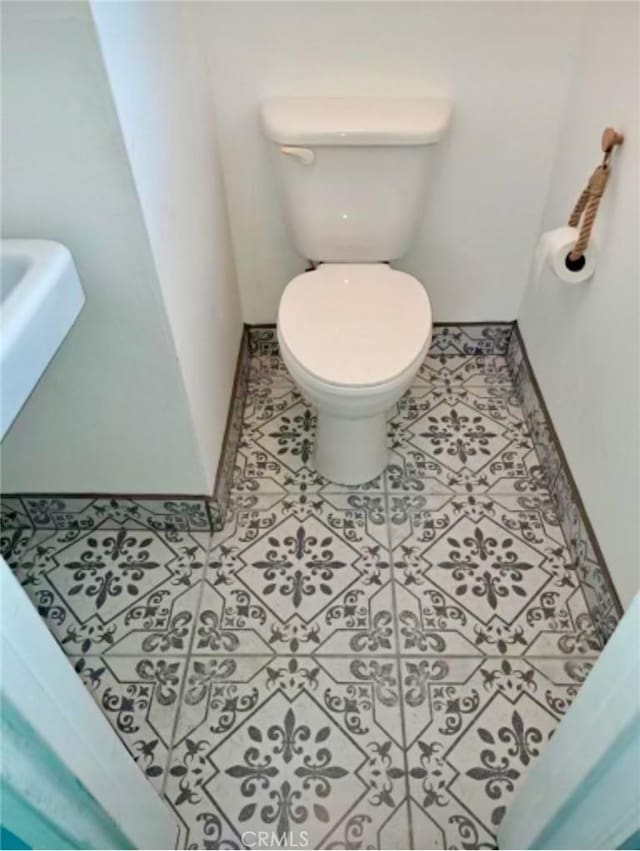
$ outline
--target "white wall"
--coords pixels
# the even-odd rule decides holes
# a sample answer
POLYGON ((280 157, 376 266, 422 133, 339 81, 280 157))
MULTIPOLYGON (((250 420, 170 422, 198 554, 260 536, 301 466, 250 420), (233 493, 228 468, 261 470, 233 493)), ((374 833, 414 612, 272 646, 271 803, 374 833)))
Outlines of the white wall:
POLYGON ((214 116, 209 80, 193 20, 193 4, 167 3, 126 3, 101 1, 92 3, 92 11, 134 178, 139 196, 186 388, 209 489, 212 485, 222 442, 242 328, 242 320, 215 137, 214 116))
POLYGON ((245 318, 249 322, 275 321, 279 297, 288 280, 305 266, 295 254, 285 228, 267 143, 260 130, 258 111, 261 99, 275 95, 440 95, 452 98, 454 113, 450 133, 434 151, 428 208, 414 249, 398 266, 417 275, 428 287, 437 320, 510 320, 515 318, 526 282, 531 236, 538 226, 579 34, 582 4, 544 3, 265 2, 215 3, 198 4, 212 75, 236 259, 245 318))
POLYGON ((561 285, 548 274, 530 280, 518 318, 531 360, 570 466, 623 603, 627 605, 640 585, 638 519, 640 512, 640 466, 638 444, 640 429, 640 301, 640 274, 638 250, 640 188, 638 119, 640 55, 638 37, 640 23, 638 4, 610 3, 593 5, 588 12, 588 24, 568 98, 542 220, 537 233, 565 223, 573 204, 600 156, 599 145, 601 130, 609 124, 625 132, 625 145, 616 151, 611 178, 596 227, 602 250, 598 270, 590 283, 572 288, 561 285))
POLYGON ((29 3, 2 4, 2 224, 5 237, 40 237, 60 240, 72 250, 88 300, 77 322, 2 443, 3 491, 203 492, 207 482, 199 457, 180 373, 138 201, 87 4, 83 3, 29 3))

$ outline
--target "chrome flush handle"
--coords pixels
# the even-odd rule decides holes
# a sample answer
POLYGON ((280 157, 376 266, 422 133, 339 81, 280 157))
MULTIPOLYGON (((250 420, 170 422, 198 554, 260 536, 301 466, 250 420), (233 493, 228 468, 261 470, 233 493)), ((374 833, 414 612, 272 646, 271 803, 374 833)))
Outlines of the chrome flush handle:
POLYGON ((284 146, 280 149, 283 154, 295 157, 304 165, 310 165, 314 160, 314 155, 313 151, 307 148, 290 146, 284 146))

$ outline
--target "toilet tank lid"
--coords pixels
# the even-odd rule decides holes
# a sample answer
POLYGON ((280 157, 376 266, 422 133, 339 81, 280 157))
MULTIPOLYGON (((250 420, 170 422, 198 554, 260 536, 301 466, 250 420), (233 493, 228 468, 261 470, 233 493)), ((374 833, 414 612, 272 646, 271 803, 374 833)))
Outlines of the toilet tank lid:
POLYGON ((450 101, 439 98, 384 98, 362 97, 351 98, 281 97, 266 100, 262 106, 262 121, 266 135, 274 142, 284 145, 332 145, 347 146, 370 145, 423 145, 435 143, 440 139, 447 127, 451 110, 450 101))

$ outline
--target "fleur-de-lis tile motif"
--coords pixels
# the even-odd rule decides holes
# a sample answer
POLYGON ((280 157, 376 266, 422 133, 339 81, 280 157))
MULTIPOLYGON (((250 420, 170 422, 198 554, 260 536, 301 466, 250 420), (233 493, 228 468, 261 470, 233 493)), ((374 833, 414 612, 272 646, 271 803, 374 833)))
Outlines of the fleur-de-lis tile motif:
POLYGON ((561 505, 560 517, 545 483, 554 456, 538 458, 533 447, 547 426, 528 411, 526 418, 509 370, 523 374, 525 363, 510 346, 508 325, 434 328, 432 348, 412 386, 388 417, 389 466, 375 481, 349 489, 325 480, 314 467, 316 414, 291 381, 270 328, 251 332, 252 362, 242 366, 239 385, 250 393, 234 402, 229 433, 238 454, 222 464, 218 481, 232 485, 224 527, 211 537, 204 498, 148 499, 17 496, 3 503, 2 552, 104 714, 146 777, 165 798, 180 826, 179 848, 244 848, 244 831, 265 831, 290 845, 306 830, 309 848, 495 848, 497 831, 512 800, 593 666, 612 607, 572 499, 568 477, 556 474, 554 492, 561 505), (584 592, 600 614, 595 624, 584 592))
MULTIPOLYGON (((521 777, 522 767, 528 766, 532 758, 539 756, 543 735, 540 730, 534 727, 527 728, 520 714, 514 710, 510 726, 505 725, 499 728, 496 736, 488 729, 479 726, 477 733, 483 744, 489 746, 482 749, 479 756, 480 765, 468 769, 466 773, 468 777, 484 783, 486 795, 492 800, 499 800, 505 792, 514 792, 515 782, 521 777), (496 752, 506 743, 506 755, 496 752)), ((494 809, 491 815, 491 823, 498 826, 504 815, 505 807, 501 806, 494 809)))
POLYGON ((548 509, 535 498, 516 495, 486 496, 443 495, 421 497, 419 503, 409 506, 402 497, 400 509, 390 514, 394 569, 397 582, 396 598, 402 650, 407 653, 420 646, 424 652, 517 655, 546 655, 555 653, 581 655, 597 652, 598 634, 582 629, 591 623, 582 591, 573 578, 567 549, 558 540, 559 531, 548 517, 548 509))
POLYGON ((208 534, 138 528, 112 529, 93 525, 89 530, 67 529, 53 531, 36 530, 25 544, 25 560, 15 566, 16 576, 36 604, 55 637, 68 655, 93 654, 183 654, 187 652, 195 620, 194 610, 199 597, 199 583, 204 567, 208 534))
POLYGON ((440 418, 430 413, 426 418, 425 431, 417 431, 417 436, 424 439, 430 443, 433 455, 438 456, 444 454, 457 459, 461 464, 466 465, 477 455, 491 456, 490 442, 499 436, 481 415, 468 415, 455 408, 440 418))
POLYGON ((428 684, 445 678, 448 671, 447 664, 439 660, 426 660, 412 661, 406 660, 405 670, 406 668, 404 699, 409 706, 418 706, 426 701, 428 684))
POLYGON ((428 813, 429 820, 441 826, 447 847, 468 843, 471 847, 494 847, 496 830, 529 767, 541 754, 565 707, 559 705, 575 696, 573 663, 556 660, 537 660, 534 667, 520 660, 463 659, 433 660, 444 666, 428 671, 429 660, 415 661, 407 657, 402 664, 412 697, 421 694, 422 700, 405 701, 408 771, 414 825, 420 822, 421 812, 428 813), (539 698, 544 693, 554 693, 554 701, 546 702, 539 698), (550 678, 564 684, 553 685, 550 678))
POLYGON ((328 581, 334 577, 334 571, 346 567, 346 563, 336 558, 331 548, 334 544, 334 536, 328 535, 319 540, 316 536, 307 533, 303 526, 299 526, 292 535, 284 535, 281 539, 271 534, 267 540, 271 548, 267 550, 265 560, 252 561, 252 566, 263 571, 266 582, 263 586, 261 592, 264 596, 277 592, 290 598, 293 605, 296 609, 300 608, 304 597, 319 592, 328 595, 334 594, 328 581), (317 586, 312 580, 317 576, 321 579, 317 586))
POLYGON ((387 471, 388 488, 392 492, 448 492, 467 493, 510 492, 535 493, 546 491, 539 474, 539 465, 527 427, 518 409, 518 403, 502 393, 494 393, 486 387, 472 387, 431 386, 424 384, 415 386, 399 404, 397 414, 391 421, 392 445, 391 463, 387 471))
POLYGON ((439 567, 450 570, 457 583, 454 593, 459 596, 465 595, 469 589, 475 596, 484 596, 491 609, 495 611, 498 607, 499 598, 507 596, 511 593, 523 597, 527 597, 527 590, 521 585, 525 572, 532 569, 535 565, 520 558, 514 547, 514 540, 509 536, 499 538, 488 535, 478 525, 471 535, 466 536, 461 540, 452 536, 447 537, 447 542, 450 546, 449 561, 440 561, 439 567))
POLYGON ((127 597, 134 598, 145 590, 149 590, 164 577, 154 575, 155 571, 164 572, 161 563, 154 559, 149 549, 154 542, 154 538, 124 529, 115 532, 91 535, 70 546, 65 555, 64 565, 52 572, 51 577, 54 582, 59 581, 67 597, 83 596, 95 599, 95 610, 99 611, 114 597, 112 608, 120 608, 116 598, 121 598, 125 606, 127 597), (68 577, 60 576, 63 571, 67 573, 68 577))
POLYGON ((303 463, 307 464, 311 459, 313 446, 313 438, 315 427, 315 417, 309 408, 305 408, 302 412, 292 417, 282 416, 277 424, 277 429, 269 433, 269 437, 274 438, 277 443, 279 456, 288 452, 293 456, 298 456, 303 463))
POLYGON ((192 669, 188 678, 185 693, 185 703, 193 705, 200 703, 210 692, 212 687, 221 682, 228 680, 234 672, 236 667, 235 661, 231 659, 215 659, 205 660, 194 660, 192 669))
POLYGON ((264 727, 254 724, 246 724, 246 740, 248 745, 239 755, 242 759, 224 769, 228 777, 239 782, 240 794, 249 801, 243 805, 238 813, 238 821, 275 825, 279 836, 288 832, 296 825, 304 825, 310 820, 328 825, 331 817, 327 804, 332 794, 334 785, 349 777, 351 771, 340 764, 347 742, 333 722, 324 724, 314 729, 297 715, 294 707, 286 709, 282 723, 273 723, 264 727))
POLYGON ((207 646, 210 650, 223 650, 227 652, 231 652, 237 648, 239 644, 239 638, 230 630, 225 630, 221 625, 219 616, 216 612, 204 610, 200 612, 199 618, 201 626, 197 629, 196 649, 201 650, 207 646))
POLYGON ((286 621, 291 614, 298 613, 306 622, 360 575, 356 564, 362 557, 345 539, 313 517, 301 522, 292 514, 253 545, 245 549, 240 557, 244 565, 235 573, 272 611, 277 611, 281 620, 286 621))
POLYGON ((158 562, 153 560, 147 548, 153 543, 153 537, 142 537, 131 534, 128 530, 122 529, 113 534, 99 538, 91 536, 84 540, 84 546, 78 556, 77 560, 71 559, 65 562, 65 569, 73 574, 73 583, 66 593, 71 596, 83 593, 89 597, 94 597, 97 610, 102 608, 110 596, 117 597, 125 591, 133 597, 140 592, 139 582, 145 577, 146 572, 154 570, 160 566, 158 562))

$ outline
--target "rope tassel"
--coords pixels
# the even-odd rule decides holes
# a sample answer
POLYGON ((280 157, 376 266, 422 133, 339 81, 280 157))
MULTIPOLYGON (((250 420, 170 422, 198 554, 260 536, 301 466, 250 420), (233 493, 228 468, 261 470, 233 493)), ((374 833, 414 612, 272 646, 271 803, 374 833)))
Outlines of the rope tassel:
POLYGON ((600 202, 606 188, 610 173, 609 158, 614 147, 623 143, 624 137, 612 128, 606 128, 603 134, 601 143, 604 156, 602 163, 595 169, 586 187, 581 194, 571 214, 568 224, 572 227, 580 227, 579 235, 575 245, 567 257, 567 262, 573 264, 579 263, 583 258, 588 245, 597 214, 600 202))

